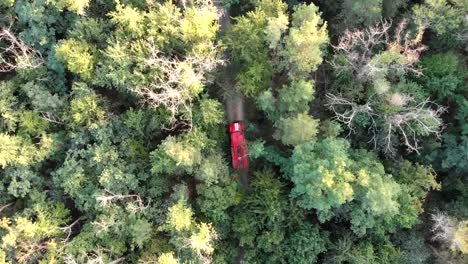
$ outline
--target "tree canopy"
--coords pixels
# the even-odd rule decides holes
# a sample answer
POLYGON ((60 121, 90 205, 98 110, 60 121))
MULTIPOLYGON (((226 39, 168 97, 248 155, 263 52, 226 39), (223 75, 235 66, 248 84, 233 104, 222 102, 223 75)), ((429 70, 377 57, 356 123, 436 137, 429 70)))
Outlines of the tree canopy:
POLYGON ((468 169, 467 2, 463 0, 340 0, 336 1, 274 0, 157 0, 5 0, 0 2, 0 264, 99 263, 119 264, 294 263, 409 263, 468 263, 468 169), (248 170, 233 169, 229 124, 242 121, 247 150, 248 170))

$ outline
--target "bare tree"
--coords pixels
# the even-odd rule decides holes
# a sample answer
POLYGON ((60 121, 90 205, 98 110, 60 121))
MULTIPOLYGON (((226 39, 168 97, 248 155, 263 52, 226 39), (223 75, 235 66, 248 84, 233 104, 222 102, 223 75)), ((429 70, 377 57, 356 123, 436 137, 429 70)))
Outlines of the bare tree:
POLYGON ((435 213, 431 214, 431 219, 433 223, 432 227, 431 228, 431 232, 433 233, 432 240, 436 241, 440 241, 448 243, 452 240, 456 225, 454 221, 450 219, 448 215, 445 213, 440 211, 435 213))
MULTIPOLYGON (((440 115, 446 111, 446 108, 436 104, 428 99, 413 106, 403 108, 401 111, 391 114, 378 112, 372 107, 379 102, 374 102, 372 96, 365 104, 360 105, 348 99, 331 94, 327 94, 328 103, 325 105, 334 113, 337 120, 345 124, 348 128, 350 133, 354 132, 356 117, 359 115, 364 115, 368 117, 371 123, 367 131, 373 135, 368 142, 373 143, 374 148, 382 147, 385 153, 393 154, 395 142, 399 142, 397 135, 401 136, 403 142, 409 152, 413 151, 418 152, 419 144, 419 136, 432 134, 440 137, 440 129, 442 122, 440 115)), ((410 97, 403 100, 412 100, 410 97)))
POLYGON ((132 91, 143 97, 150 106, 155 107, 164 106, 171 114, 171 123, 175 122, 177 116, 181 113, 185 113, 184 121, 191 127, 191 117, 192 99, 197 94, 197 90, 205 84, 207 72, 211 71, 219 65, 223 64, 223 60, 219 59, 215 48, 211 47, 207 53, 202 55, 190 55, 182 59, 165 57, 155 46, 151 41, 147 43, 151 56, 145 61, 149 67, 155 68, 160 72, 154 78, 153 82, 149 85, 145 87, 135 87, 132 91))
POLYGON ((339 121, 345 124, 349 129, 351 134, 354 130, 354 123, 355 117, 359 114, 364 114, 370 117, 375 116, 374 111, 369 101, 363 105, 359 105, 352 101, 343 97, 331 94, 327 94, 328 103, 325 105, 335 114, 335 118, 339 121))
POLYGON ((445 213, 439 211, 431 214, 431 219, 433 223, 431 229, 432 235, 432 240, 442 242, 446 246, 453 252, 461 251, 462 253, 466 253, 466 245, 467 241, 466 234, 466 230, 468 227, 468 221, 457 221, 456 219, 452 218, 445 213))
POLYGON ((364 82, 380 77, 383 72, 390 68, 394 67, 420 74, 422 73, 413 66, 419 59, 419 55, 426 47, 421 44, 421 40, 424 32, 424 27, 419 27, 415 35, 405 32, 407 25, 406 19, 398 24, 394 33, 390 37, 390 31, 393 24, 389 21, 384 21, 366 29, 351 31, 347 30, 340 39, 338 44, 333 46, 335 53, 335 57, 330 63, 338 73, 345 71, 347 72, 351 71, 357 79, 364 82), (397 63, 389 65, 381 65, 374 60, 374 56, 381 52, 384 48, 396 54, 402 55, 406 60, 402 63, 397 63))
POLYGON ((440 116, 446 109, 436 104, 428 99, 422 102, 417 102, 409 95, 396 91, 391 90, 392 84, 391 72, 395 72, 399 76, 403 76, 408 73, 421 74, 420 70, 415 66, 419 59, 420 53, 426 48, 421 43, 424 27, 419 27, 416 32, 406 31, 407 23, 404 19, 392 31, 392 22, 384 21, 376 25, 363 30, 346 31, 337 45, 333 47, 336 55, 331 63, 337 73, 351 72, 357 81, 368 87, 369 93, 364 102, 358 103, 341 95, 327 94, 327 106, 334 113, 337 120, 345 124, 351 133, 354 132, 356 121, 358 116, 367 118, 370 122, 367 128, 372 136, 368 143, 373 143, 374 148, 381 148, 385 153, 395 154, 395 145, 402 141, 409 151, 418 151, 419 146, 418 141, 419 137, 431 134, 439 136, 442 123, 440 116), (388 112, 383 105, 393 109, 388 112))
POLYGON ((421 135, 427 135, 432 134, 440 138, 440 128, 442 125, 442 121, 439 116, 446 111, 446 108, 438 105, 428 99, 427 99, 413 107, 406 108, 404 111, 388 116, 385 120, 387 135, 383 138, 386 152, 392 152, 391 144, 392 140, 392 132, 394 131, 400 134, 406 146, 410 152, 414 151, 418 153, 419 144, 418 143, 418 137, 421 135), (436 105, 434 109, 429 106, 431 105, 436 105))
POLYGON ((11 32, 9 28, 2 28, 0 31, 0 41, 4 46, 0 45, 0 72, 9 72, 13 71, 17 69, 32 68, 36 68, 42 65, 44 61, 41 54, 37 51, 26 45, 23 41, 18 38, 11 32))

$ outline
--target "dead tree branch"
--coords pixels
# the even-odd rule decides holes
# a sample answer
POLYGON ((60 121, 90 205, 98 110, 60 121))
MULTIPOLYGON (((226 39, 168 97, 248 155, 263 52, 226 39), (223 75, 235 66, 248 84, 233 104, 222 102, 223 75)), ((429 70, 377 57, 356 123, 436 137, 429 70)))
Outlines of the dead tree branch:
POLYGON ((106 190, 107 195, 98 196, 96 199, 102 207, 107 207, 118 201, 130 200, 130 202, 126 204, 126 207, 130 212, 135 213, 140 212, 148 208, 150 204, 150 199, 145 206, 143 200, 140 195, 136 194, 131 194, 125 195, 115 194, 111 192, 106 190))
POLYGON ((419 59, 420 53, 427 48, 421 42, 424 31, 423 27, 419 27, 415 35, 405 31, 407 26, 406 20, 402 20, 396 28, 395 33, 390 36, 390 31, 392 24, 390 21, 383 21, 376 25, 363 30, 345 31, 344 35, 340 38, 339 43, 333 47, 335 52, 335 57, 330 63, 338 73, 351 71, 357 79, 364 82, 378 78, 385 74, 389 68, 391 69, 407 71, 417 74, 422 74, 414 65, 419 59), (375 60, 375 56, 384 51, 391 52, 404 58, 396 63, 391 63, 385 62, 383 65, 381 61, 375 60))
POLYGON ((3 210, 14 204, 13 202, 6 204, 0 207, 0 212, 1 214, 3 210))
POLYGON ((203 55, 190 55, 182 59, 165 57, 156 47, 151 41, 147 43, 151 55, 146 61, 148 67, 157 69, 159 73, 155 75, 152 83, 145 87, 137 87, 131 90, 143 98, 152 107, 158 107, 163 106, 171 113, 171 123, 175 122, 180 113, 186 113, 182 118, 191 128, 191 116, 192 100, 201 90, 206 81, 206 74, 214 69, 219 65, 224 63, 218 56, 215 48, 211 47, 208 53, 203 55))
POLYGON ((371 123, 367 132, 372 134, 372 138, 368 142, 373 143, 375 149, 380 144, 385 152, 390 153, 394 153, 393 144, 396 140, 395 135, 400 135, 404 144, 411 153, 413 151, 418 152, 419 144, 419 137, 431 134, 440 137, 440 129, 442 122, 440 115, 446 111, 446 108, 436 104, 428 99, 414 106, 409 106, 398 112, 389 114, 387 113, 380 113, 374 110, 371 106, 376 104, 369 100, 364 105, 360 105, 342 97, 331 94, 327 94, 328 103, 326 105, 334 114, 336 119, 345 124, 348 128, 350 133, 354 132, 354 123, 356 118, 359 114, 363 114, 370 118, 371 123))
POLYGON ((68 234, 67 235, 65 239, 62 241, 66 242, 68 241, 72 233, 72 231, 73 227, 79 223, 84 217, 79 217, 73 222, 69 225, 68 226, 62 227, 59 229, 63 232, 68 234))
POLYGON ((359 114, 363 114, 367 115, 373 119, 374 114, 375 115, 370 103, 368 102, 363 105, 359 105, 343 97, 341 97, 331 94, 327 94, 328 103, 325 105, 335 114, 335 118, 339 121, 345 124, 351 132, 355 130, 353 125, 355 117, 359 114), (344 111, 339 110, 344 108, 344 111))
POLYGON ((40 66, 44 63, 41 53, 37 51, 26 45, 23 41, 18 38, 11 32, 9 28, 2 28, 0 31, 0 43, 2 43, 6 46, 0 46, 0 72, 9 72, 13 71, 17 69, 32 68, 36 68, 40 66))

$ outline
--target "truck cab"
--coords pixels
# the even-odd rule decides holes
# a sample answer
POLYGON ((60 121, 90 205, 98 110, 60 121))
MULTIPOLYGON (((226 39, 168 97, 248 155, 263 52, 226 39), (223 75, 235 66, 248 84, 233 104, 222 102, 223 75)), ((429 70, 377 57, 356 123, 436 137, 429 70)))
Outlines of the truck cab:
POLYGON ((241 169, 242 170, 247 171, 248 167, 247 147, 244 135, 244 123, 241 121, 235 121, 229 125, 229 129, 231 140, 231 146, 232 162, 233 168, 237 170, 241 169))

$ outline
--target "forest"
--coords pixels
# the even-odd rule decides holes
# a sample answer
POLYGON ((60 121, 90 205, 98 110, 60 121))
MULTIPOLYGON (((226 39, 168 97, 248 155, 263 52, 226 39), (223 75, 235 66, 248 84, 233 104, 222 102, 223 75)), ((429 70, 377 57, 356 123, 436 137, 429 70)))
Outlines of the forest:
POLYGON ((464 264, 468 263, 468 0, 41 0, 0 0, 0 264, 122 264, 220 264, 224 263, 335 264, 464 264), (248 152, 248 171, 233 168, 228 101, 239 97, 244 106, 243 131, 248 152))

